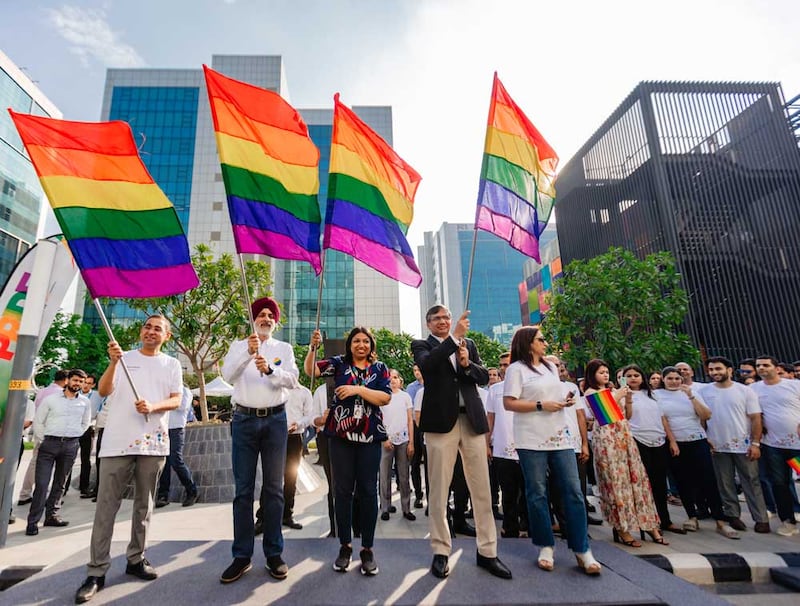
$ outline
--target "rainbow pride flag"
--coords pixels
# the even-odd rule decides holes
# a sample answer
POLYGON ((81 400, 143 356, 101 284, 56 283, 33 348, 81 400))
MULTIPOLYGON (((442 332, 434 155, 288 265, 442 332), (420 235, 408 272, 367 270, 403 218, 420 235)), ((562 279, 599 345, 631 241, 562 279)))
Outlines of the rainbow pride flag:
POLYGON ((321 269, 320 228, 321 217, 318 199, 319 182, 318 171, 320 152, 309 137, 308 129, 298 112, 277 93, 226 77, 204 65, 206 82, 236 248, 239 253, 263 254, 274 258, 307 261, 319 275, 321 269))
POLYGON ((599 426, 615 423, 624 419, 623 411, 615 399, 610 389, 604 389, 597 392, 584 396, 586 403, 590 408, 599 426))
POLYGON ((163 297, 191 290, 200 283, 191 262, 188 243, 173 205, 151 177, 141 160, 129 124, 122 122, 87 123, 32 116, 9 110, 88 289, 92 297, 141 298, 163 297))
POLYGON ((800 474, 800 456, 797 456, 793 458, 788 460, 787 459, 787 463, 796 473, 800 474))
POLYGON ((539 239, 547 224, 555 201, 555 181, 558 156, 509 95, 495 72, 485 143, 475 223, 477 228, 490 232, 507 241, 514 248, 540 262, 539 239))
POLYGON ((405 236, 413 216, 413 200, 421 178, 417 172, 394 152, 392 148, 340 101, 338 93, 334 97, 335 103, 327 205, 323 246, 344 252, 389 277, 417 288, 423 280, 405 236))

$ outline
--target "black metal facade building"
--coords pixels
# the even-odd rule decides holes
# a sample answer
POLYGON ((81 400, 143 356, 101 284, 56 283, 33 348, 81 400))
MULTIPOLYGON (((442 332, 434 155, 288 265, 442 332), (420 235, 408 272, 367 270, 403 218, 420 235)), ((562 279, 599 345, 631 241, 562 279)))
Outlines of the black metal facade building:
POLYGON ((641 82, 561 171, 557 183, 557 226, 563 264, 596 256, 617 245, 643 256, 666 249, 675 255, 691 304, 685 327, 703 355, 726 355, 735 361, 760 353, 771 353, 788 362, 800 359, 800 154, 779 83, 698 83, 641 82))

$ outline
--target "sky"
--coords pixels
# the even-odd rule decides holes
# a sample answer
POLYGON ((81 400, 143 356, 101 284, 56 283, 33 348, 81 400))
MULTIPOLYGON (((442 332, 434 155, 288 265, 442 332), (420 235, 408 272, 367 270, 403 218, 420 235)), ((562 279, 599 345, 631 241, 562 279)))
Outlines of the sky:
MULTIPOLYGON (((71 2, 0 0, 0 47, 71 120, 99 120, 106 67, 153 67, 198 68, 214 54, 262 54, 283 56, 291 103, 300 108, 331 107, 334 92, 348 105, 392 105, 395 148, 422 176, 408 239, 415 252, 426 231, 436 231, 443 222, 473 222, 493 71, 497 71, 507 90, 566 163, 641 80, 781 81, 787 100, 800 93, 800 19, 796 0, 675 0, 659 3, 636 0, 526 0, 75 0, 71 2)), ((418 294, 401 285, 402 327, 419 335, 418 294)))

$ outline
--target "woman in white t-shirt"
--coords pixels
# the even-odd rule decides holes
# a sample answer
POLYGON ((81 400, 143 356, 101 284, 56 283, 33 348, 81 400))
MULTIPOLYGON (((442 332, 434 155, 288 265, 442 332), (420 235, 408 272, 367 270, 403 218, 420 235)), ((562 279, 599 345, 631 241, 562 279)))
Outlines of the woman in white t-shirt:
POLYGON ((704 502, 710 507, 712 516, 717 522, 717 531, 728 538, 739 538, 737 532, 726 524, 726 517, 723 512, 712 461, 710 449, 702 423, 711 418, 711 411, 695 393, 690 385, 685 385, 677 368, 670 366, 662 370, 664 389, 659 391, 658 400, 661 411, 666 421, 665 428, 671 454, 670 466, 688 519, 683 525, 684 530, 694 532, 699 530, 698 504, 704 502))
POLYGON ((505 409, 514 412, 514 441, 524 478, 529 519, 529 531, 533 544, 539 546, 538 567, 551 572, 554 566, 554 543, 547 490, 548 467, 554 477, 564 505, 567 524, 567 537, 569 548, 575 553, 578 564, 587 574, 595 575, 601 573, 601 567, 589 549, 586 514, 573 447, 573 437, 570 432, 565 407, 574 405, 576 394, 564 394, 558 371, 553 364, 544 359, 548 344, 537 326, 520 328, 515 332, 511 346, 511 363, 505 375, 503 404, 505 409))

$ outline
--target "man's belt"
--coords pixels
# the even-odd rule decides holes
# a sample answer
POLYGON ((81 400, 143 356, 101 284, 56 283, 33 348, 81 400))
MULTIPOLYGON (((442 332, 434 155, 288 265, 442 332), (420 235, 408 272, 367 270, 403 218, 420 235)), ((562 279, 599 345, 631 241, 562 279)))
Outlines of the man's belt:
POLYGON ((46 435, 45 434, 44 439, 56 440, 57 441, 66 442, 64 441, 79 440, 80 436, 75 437, 67 436, 62 436, 46 435))
POLYGON ((239 404, 236 405, 235 411, 248 415, 259 417, 266 417, 283 412, 285 409, 285 402, 277 406, 265 408, 255 408, 243 406, 239 404))

